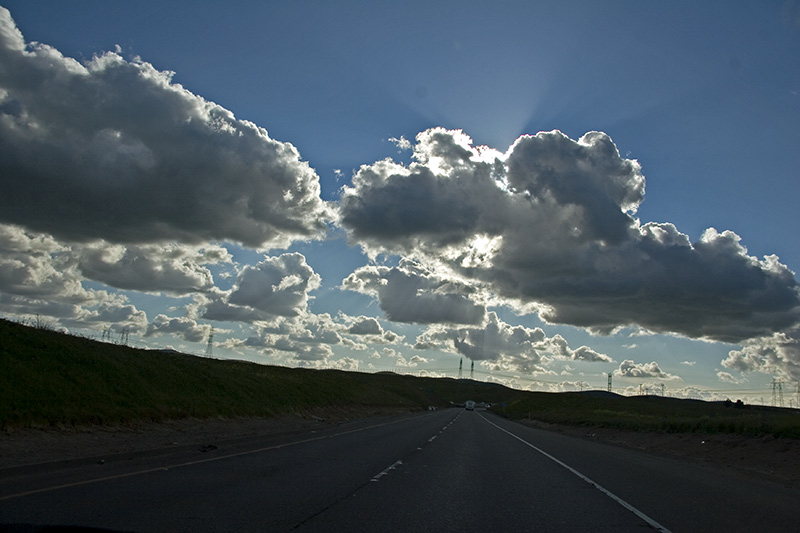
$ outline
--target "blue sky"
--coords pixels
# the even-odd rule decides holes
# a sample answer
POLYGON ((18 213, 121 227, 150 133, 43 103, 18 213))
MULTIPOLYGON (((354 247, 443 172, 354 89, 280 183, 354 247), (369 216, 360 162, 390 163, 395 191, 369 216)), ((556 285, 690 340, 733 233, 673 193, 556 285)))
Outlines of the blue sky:
POLYGON ((800 2, 342 2, 84 2, 4 1, 0 87, 0 161, 5 199, 0 207, 0 314, 10 318, 44 317, 56 326, 90 334, 127 329, 133 344, 203 353, 210 328, 214 327, 215 355, 275 364, 452 375, 475 360, 475 378, 546 390, 605 387, 608 372, 619 392, 666 388, 672 395, 769 400, 770 381, 778 376, 791 391, 800 377, 800 297, 795 273, 800 263, 797 169, 800 165, 800 2))

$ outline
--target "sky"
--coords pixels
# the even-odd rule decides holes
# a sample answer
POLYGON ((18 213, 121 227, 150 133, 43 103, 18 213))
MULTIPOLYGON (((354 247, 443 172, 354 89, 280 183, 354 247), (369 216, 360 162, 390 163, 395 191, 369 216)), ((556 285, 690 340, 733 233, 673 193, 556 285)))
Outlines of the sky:
POLYGON ((525 389, 558 391, 605 389, 610 375, 614 392, 770 403, 774 380, 779 380, 788 405, 800 406, 800 240, 800 182, 800 1, 422 2, 135 2, 0 1, 0 316, 135 346, 205 354, 212 334, 213 356, 278 365, 456 377, 460 375, 525 389))

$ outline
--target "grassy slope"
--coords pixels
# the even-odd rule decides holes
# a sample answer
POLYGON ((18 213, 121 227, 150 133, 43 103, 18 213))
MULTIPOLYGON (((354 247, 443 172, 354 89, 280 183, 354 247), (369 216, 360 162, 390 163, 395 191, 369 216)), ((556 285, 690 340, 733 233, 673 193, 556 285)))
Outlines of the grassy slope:
POLYGON ((495 384, 464 380, 278 367, 238 361, 207 359, 189 355, 135 349, 22 326, 0 319, 0 428, 123 423, 138 421, 191 417, 199 418, 245 416, 311 415, 321 409, 424 409, 429 405, 445 406, 471 399, 497 404, 496 411, 510 418, 530 418, 551 423, 608 427, 642 431, 732 433, 800 438, 800 411, 752 406, 740 409, 707 402, 655 397, 627 397, 590 393, 543 393, 518 391, 495 384))
POLYGON ((371 407, 416 410, 432 405, 443 406, 475 396, 490 401, 502 401, 520 393, 495 384, 447 379, 429 379, 391 374, 366 374, 333 370, 297 369, 262 365, 239 361, 207 359, 189 355, 136 349, 26 327, 0 319, 0 424, 3 428, 58 425, 105 424, 187 417, 276 416, 286 414, 310 415, 317 408, 371 407))

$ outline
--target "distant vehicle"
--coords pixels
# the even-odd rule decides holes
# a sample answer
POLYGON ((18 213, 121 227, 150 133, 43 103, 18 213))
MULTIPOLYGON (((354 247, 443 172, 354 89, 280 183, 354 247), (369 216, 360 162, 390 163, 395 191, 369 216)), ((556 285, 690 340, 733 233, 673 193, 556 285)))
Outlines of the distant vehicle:
POLYGON ((468 410, 474 410, 475 408, 476 402, 471 400, 469 400, 465 402, 465 409, 468 410))

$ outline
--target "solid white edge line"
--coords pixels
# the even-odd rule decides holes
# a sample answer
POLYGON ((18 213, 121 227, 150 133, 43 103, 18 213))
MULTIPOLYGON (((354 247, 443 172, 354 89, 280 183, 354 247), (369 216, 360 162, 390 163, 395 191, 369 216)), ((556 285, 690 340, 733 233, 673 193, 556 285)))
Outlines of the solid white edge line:
POLYGON ((520 437, 489 420, 482 415, 480 415, 485 421, 523 443, 569 471, 601 492, 616 502, 623 507, 627 509, 646 522, 652 527, 663 533, 670 533, 670 530, 660 524, 633 506, 573 468, 541 449, 520 437))

